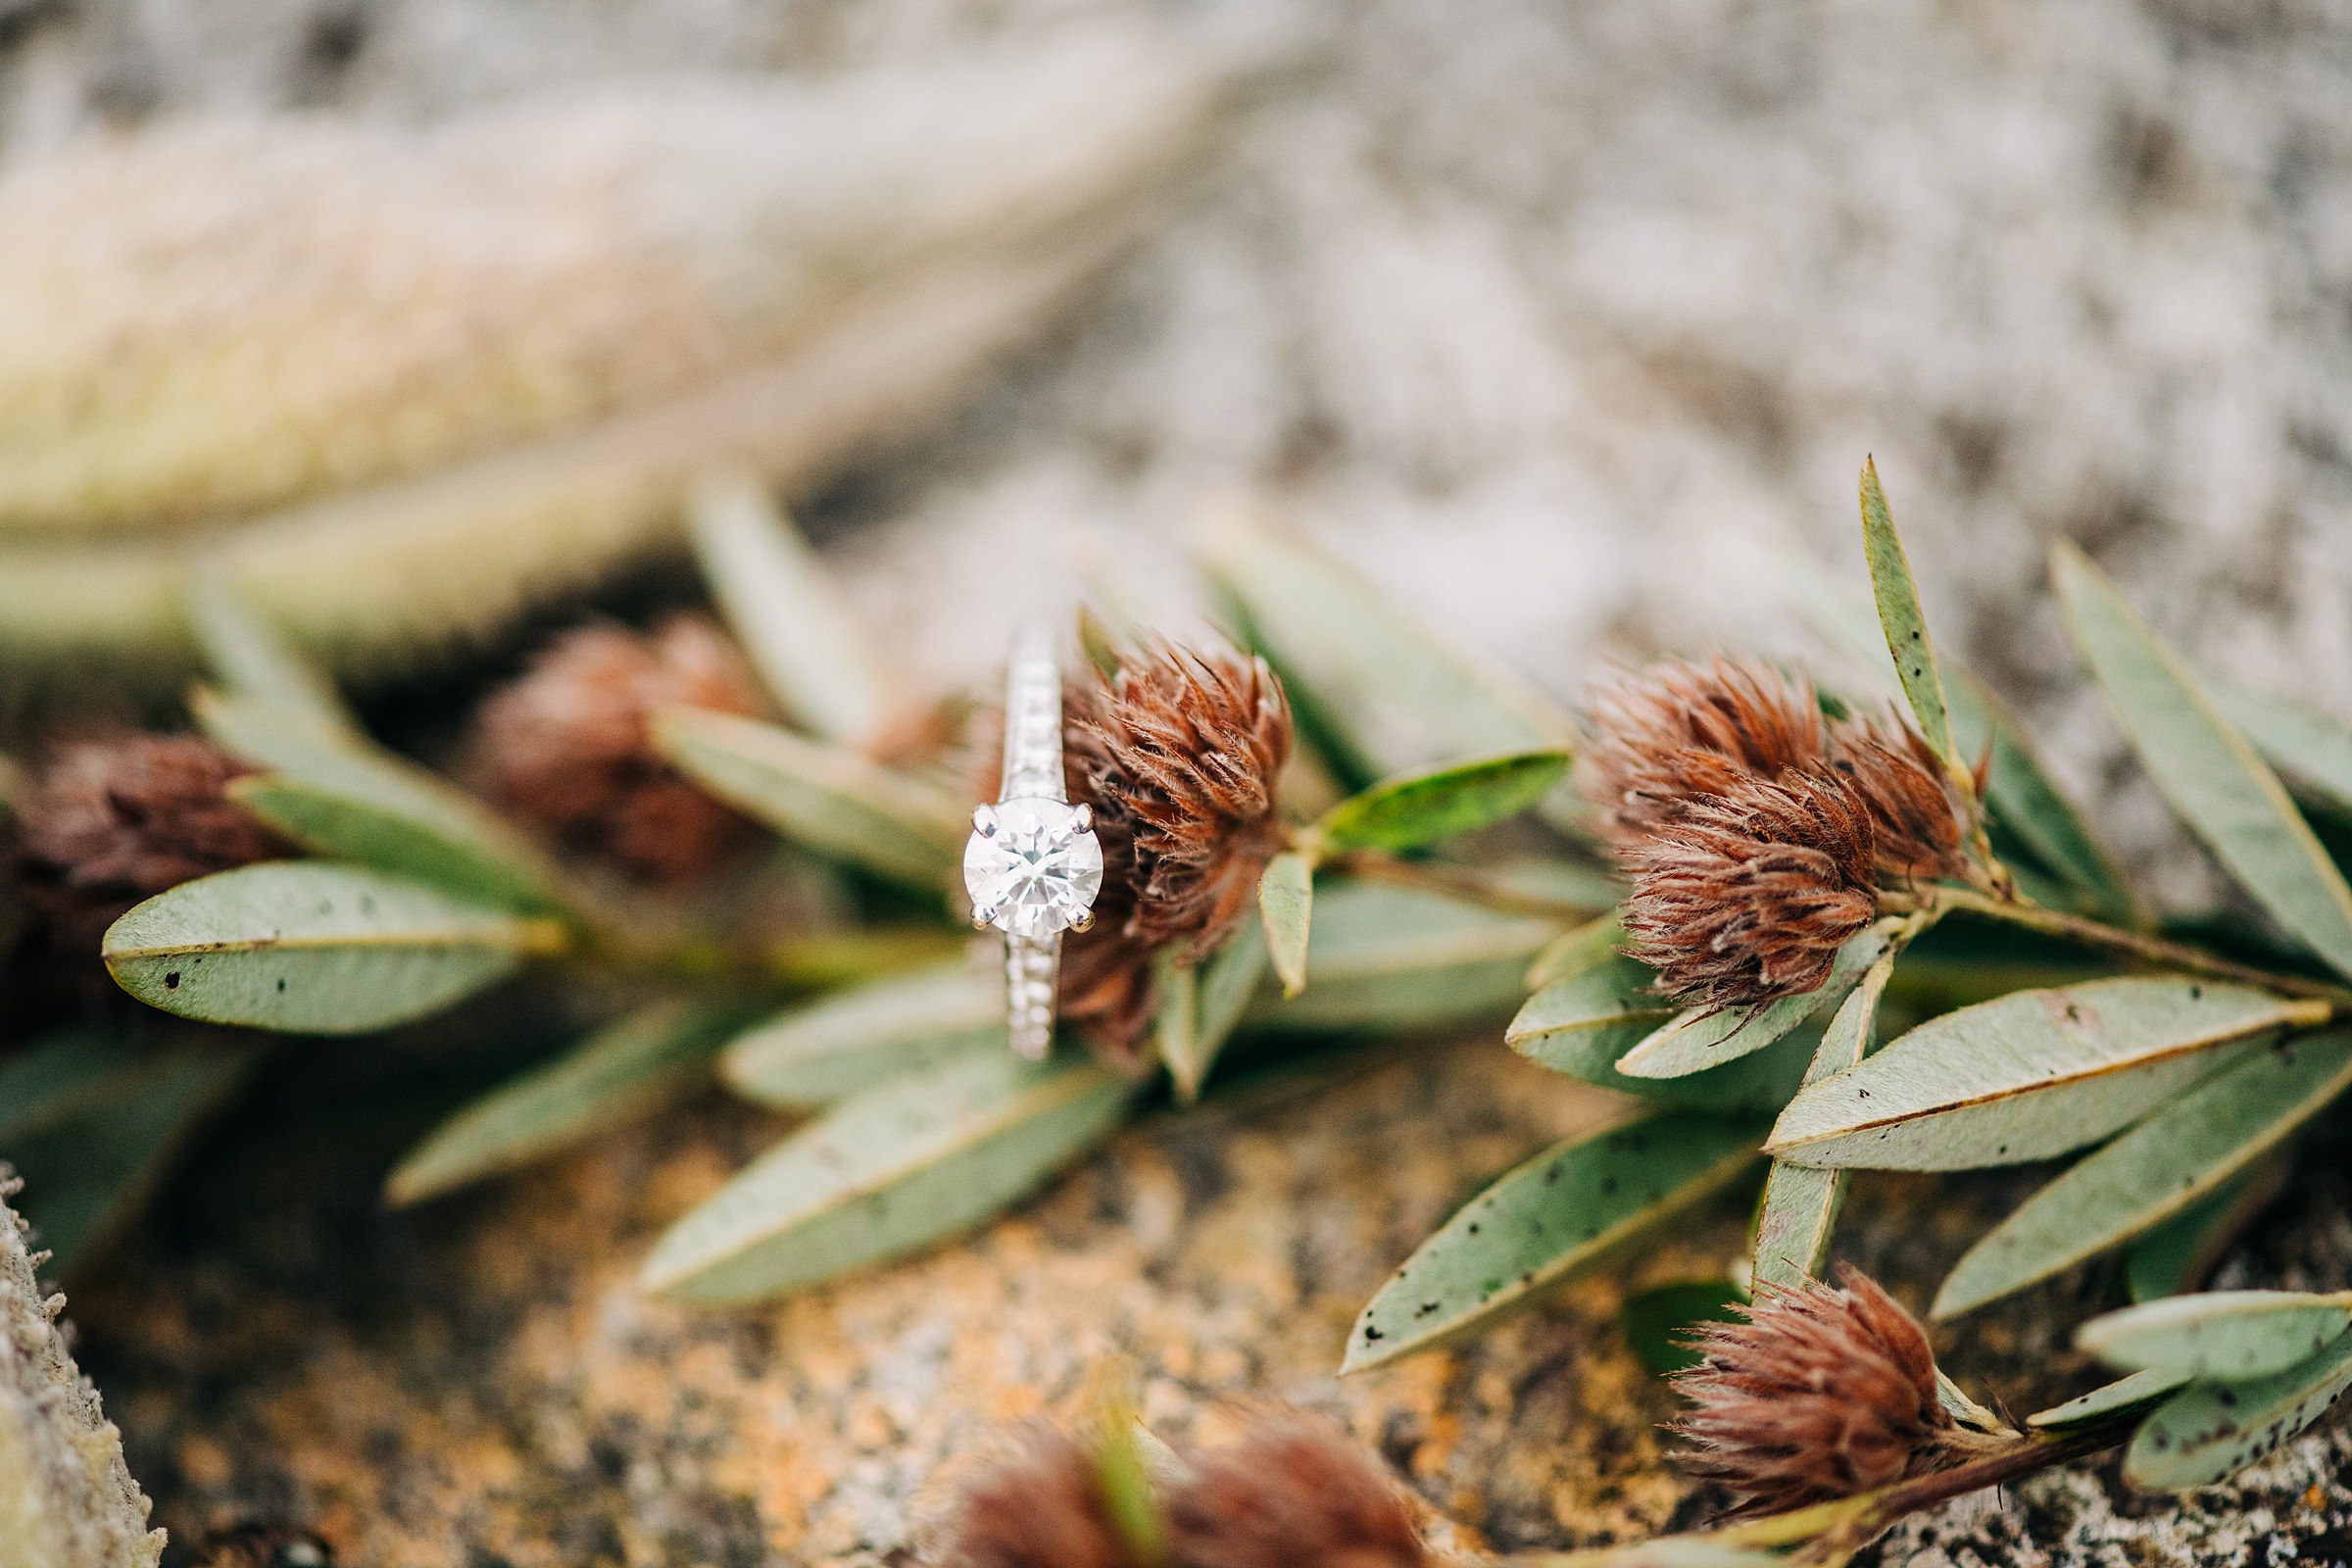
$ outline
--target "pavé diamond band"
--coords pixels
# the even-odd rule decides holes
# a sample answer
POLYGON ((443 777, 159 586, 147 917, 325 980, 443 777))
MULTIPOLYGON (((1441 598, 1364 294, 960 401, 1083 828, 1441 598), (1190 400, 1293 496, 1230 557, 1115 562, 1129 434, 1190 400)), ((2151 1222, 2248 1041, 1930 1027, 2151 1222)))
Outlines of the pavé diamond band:
POLYGON ((1062 765, 1062 690, 1054 638, 1048 628, 1032 625, 1020 631, 1008 666, 1003 778, 998 803, 976 808, 962 865, 976 924, 1004 932, 1008 1030, 1013 1051, 1033 1060, 1047 1054, 1053 1038, 1061 932, 1088 929, 1102 875, 1102 856, 1087 805, 1068 805, 1062 765))

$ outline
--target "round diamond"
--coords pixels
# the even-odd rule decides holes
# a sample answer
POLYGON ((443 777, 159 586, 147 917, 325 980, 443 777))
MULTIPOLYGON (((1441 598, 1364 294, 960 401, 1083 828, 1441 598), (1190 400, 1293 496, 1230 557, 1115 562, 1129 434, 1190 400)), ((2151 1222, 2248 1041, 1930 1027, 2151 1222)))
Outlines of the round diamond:
POLYGON ((1078 808, 1045 799, 1019 799, 983 808, 982 827, 967 842, 963 863, 965 883, 976 913, 1003 930, 1039 939, 1078 924, 1091 907, 1102 880, 1102 857, 1097 834, 1082 826, 1078 808))

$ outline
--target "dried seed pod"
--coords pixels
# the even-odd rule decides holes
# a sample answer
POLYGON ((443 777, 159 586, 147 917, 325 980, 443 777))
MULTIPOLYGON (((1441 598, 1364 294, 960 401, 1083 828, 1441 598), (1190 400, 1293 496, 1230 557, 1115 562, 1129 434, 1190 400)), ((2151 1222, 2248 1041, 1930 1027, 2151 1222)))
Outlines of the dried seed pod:
POLYGON ((191 879, 286 853, 286 847, 223 789, 247 769, 203 736, 123 732, 69 743, 56 751, 20 809, 17 876, 27 903, 44 917, 57 944, 93 954, 104 929, 134 904, 191 879))
POLYGON ((1599 692, 1592 704, 1595 738, 1586 757, 1588 787, 1600 811, 1603 832, 1622 850, 1637 844, 1659 826, 1678 818, 1689 801, 1722 793, 1742 776, 1774 777, 1822 762, 1827 755, 1824 720, 1811 684, 1763 663, 1717 657, 1705 662, 1668 662, 1599 692))
POLYGON ((1675 1379, 1676 1387, 1695 1407, 1671 1428, 1698 1446, 1685 1459, 1693 1471, 1740 1495, 1739 1514, 1773 1513, 1854 1494, 1953 1466, 2014 1442, 2014 1435, 1977 1433, 1960 1425, 1937 1397, 1935 1360, 1923 1328, 1867 1275, 1841 1264, 1838 1289, 1814 1280, 1790 1289, 1767 1288, 1740 1322, 1700 1325, 1690 1342, 1704 1359, 1675 1379))
POLYGON ((1720 1009, 1809 992, 1825 982, 1839 947, 1871 922, 1877 913, 1876 834, 1868 805, 1845 776, 1818 763, 1785 773, 1779 782, 1743 776, 1720 794, 1691 799, 1677 818, 1632 844, 1625 857, 1634 881, 1621 914, 1629 954, 1658 970, 1658 990, 1686 1004, 1720 1009))
POLYGON ((1166 1503, 1169 1560, 1180 1568, 1418 1568, 1431 1560, 1394 1488, 1366 1454, 1329 1422, 1293 1412, 1257 1423, 1235 1445, 1198 1458, 1191 1478, 1171 1492, 1166 1503))
POLYGON ((466 773, 487 798, 573 852, 609 860, 639 880, 676 886, 712 869, 748 826, 740 816, 681 776, 652 746, 649 720, 661 708, 687 706, 737 713, 757 711, 759 691, 734 647, 708 621, 680 615, 648 636, 611 623, 576 628, 546 648, 523 675, 488 697, 476 717, 466 773))
POLYGON ((1026 1433, 1016 1451, 984 1469, 964 1485, 938 1530, 936 1542, 926 1555, 939 1568, 1143 1568, 1112 1516, 1096 1456, 1068 1435, 1045 1428, 1026 1433))

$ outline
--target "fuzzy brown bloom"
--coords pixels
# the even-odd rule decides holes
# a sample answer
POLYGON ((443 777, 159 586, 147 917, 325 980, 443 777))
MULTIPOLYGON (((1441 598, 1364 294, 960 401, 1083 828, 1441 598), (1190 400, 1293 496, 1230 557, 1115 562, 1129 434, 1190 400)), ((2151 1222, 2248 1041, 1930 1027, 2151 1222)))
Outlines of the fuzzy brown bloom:
POLYGON ((1773 778, 1826 760, 1826 734, 1820 707, 1810 684, 1768 665, 1717 657, 1703 663, 1669 662, 1597 693, 1592 706, 1596 738, 1585 757, 1590 793, 1601 810, 1603 833, 1621 850, 1638 845, 1659 826, 1679 817, 1691 800, 1722 793, 1740 777, 1773 778))
POLYGON ((1257 1424, 1241 1442, 1199 1459, 1193 1476, 1166 1499, 1169 1559, 1183 1568, 1419 1568, 1431 1560, 1394 1488, 1367 1456, 1328 1422, 1292 1413, 1257 1424))
POLYGON ((1638 843, 1625 856, 1634 881, 1621 912, 1628 953, 1658 971, 1658 989, 1689 1004, 1719 1009, 1806 993, 1825 983, 1840 946, 1868 925, 1877 914, 1876 835, 1868 804, 1842 774, 1817 764, 1785 774, 1780 782, 1742 777, 1720 795, 1696 798, 1672 821, 1638 843))
POLYGON ((1066 1434, 1041 1428, 1028 1434, 1017 1452, 981 1472, 964 1486, 939 1532, 939 1544, 930 1556, 941 1568, 1143 1568, 1112 1516, 1096 1456, 1066 1434))
POLYGON ((1074 682, 1065 701, 1065 766, 1071 798, 1091 806, 1106 867, 1093 932, 1070 939, 1063 962, 1060 1010, 1105 1050, 1130 1053, 1152 1016, 1152 961, 1164 951, 1195 958, 1214 948, 1248 909, 1262 869, 1282 846, 1277 783, 1293 745, 1293 721, 1282 686, 1263 662, 1227 650, 1200 652, 1160 647, 1131 660, 1110 683, 1074 682))
POLYGON ((1968 862, 1963 851, 1963 811, 1938 759, 1920 732, 1895 717, 1863 715, 1834 722, 1830 728, 1831 765, 1849 781, 1868 808, 1876 834, 1876 866, 1882 876, 1905 880, 1965 876, 1968 862))
POLYGON ((1854 1494, 1955 1466, 2015 1440, 1964 1428, 1938 1400, 1934 1357, 1922 1327, 1870 1278, 1848 1265, 1840 1265, 1838 1289, 1813 1280, 1792 1289, 1767 1288, 1740 1322, 1702 1325, 1691 1342, 1704 1360, 1675 1378, 1676 1388, 1696 1406, 1671 1429, 1698 1445, 1685 1459, 1692 1470, 1740 1494, 1739 1515, 1773 1513, 1854 1494))
POLYGON ((247 770, 204 736, 124 732, 69 743, 57 750, 20 808, 15 876, 28 905, 44 917, 54 943, 65 950, 93 955, 105 928, 134 904, 185 881, 284 854, 287 849, 263 823, 224 793, 227 783, 247 770))
POLYGON ((736 651, 713 626, 696 617, 672 617, 649 637, 619 625, 590 625, 565 633, 538 656, 527 672, 487 698, 477 715, 464 774, 482 795, 572 852, 609 860, 641 881, 665 887, 685 883, 714 867, 747 826, 740 816, 687 781, 652 747, 649 719, 662 707, 689 706, 746 714, 758 710, 757 687, 736 651))

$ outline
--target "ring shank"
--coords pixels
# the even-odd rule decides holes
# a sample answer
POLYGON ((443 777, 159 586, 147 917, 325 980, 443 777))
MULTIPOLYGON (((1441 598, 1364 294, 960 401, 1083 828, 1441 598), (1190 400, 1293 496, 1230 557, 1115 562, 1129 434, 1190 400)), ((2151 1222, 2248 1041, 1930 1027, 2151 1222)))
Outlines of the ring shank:
MULTIPOLYGON (((1004 759, 1000 802, 1023 799, 1067 800, 1062 761, 1062 686, 1054 634, 1045 625, 1031 623, 1019 631, 1008 667, 1004 759)), ((1007 931, 1004 937, 1008 1030, 1013 1051, 1026 1059, 1042 1059, 1052 1049, 1061 942, 1060 936, 1029 937, 1007 931)))

